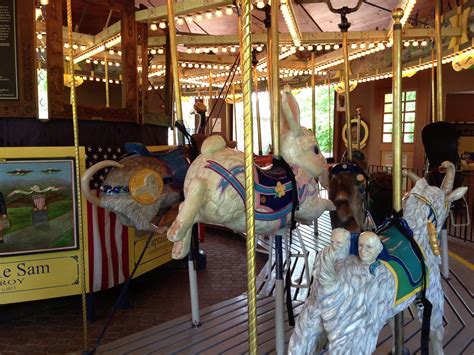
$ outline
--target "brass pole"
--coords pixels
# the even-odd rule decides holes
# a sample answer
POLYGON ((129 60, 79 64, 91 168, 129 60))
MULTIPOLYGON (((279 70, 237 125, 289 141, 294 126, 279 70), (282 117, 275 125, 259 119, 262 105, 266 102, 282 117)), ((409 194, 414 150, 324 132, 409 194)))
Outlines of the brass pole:
MULTIPOLYGON (((267 29, 267 88, 268 94, 270 99, 273 97, 272 94, 272 83, 271 79, 272 79, 271 75, 272 61, 272 55, 271 50, 272 44, 271 31, 269 26, 267 29)), ((270 123, 272 128, 270 131, 271 133, 272 151, 272 155, 274 152, 274 142, 275 138, 274 137, 273 124, 274 118, 272 114, 270 114, 270 123)), ((272 106, 271 99, 270 102, 270 113, 272 112, 272 106)))
POLYGON ((344 63, 344 76, 345 98, 345 114, 346 122, 347 152, 347 158, 352 161, 352 145, 351 126, 350 103, 350 92, 349 69, 348 46, 348 27, 346 28, 341 28, 342 36, 342 40, 344 63))
POLYGON ((259 101, 258 96, 259 92, 258 85, 258 74, 256 66, 255 65, 254 72, 254 78, 255 88, 254 90, 256 103, 255 101, 256 107, 257 134, 258 146, 258 153, 260 156, 263 155, 262 144, 261 122, 261 120, 259 106, 259 101))
POLYGON ((432 45, 431 52, 431 91, 432 111, 432 122, 436 122, 436 88, 435 69, 435 65, 434 67, 435 60, 434 49, 432 45))
POLYGON ((72 9, 71 0, 67 0, 67 16, 68 38, 68 43, 70 43, 70 63, 71 85, 70 90, 71 94, 72 114, 74 140, 75 160, 76 185, 77 199, 78 230, 80 247, 79 259, 80 267, 80 280, 82 288, 81 296, 83 335, 84 350, 88 349, 88 334, 87 317, 86 294, 85 256, 84 245, 84 241, 82 221, 82 201, 80 185, 80 176, 81 178, 80 165, 79 136, 78 121, 76 95, 76 89, 74 65, 74 55, 72 35, 72 9))
POLYGON ((316 108, 315 87, 315 55, 313 51, 311 54, 311 100, 312 104, 311 108, 312 120, 312 130, 314 135, 316 136, 316 108))
POLYGON ((357 149, 360 150, 361 148, 361 139, 360 135, 361 123, 361 119, 360 114, 358 114, 357 127, 357 149))
POLYGON ((228 141, 231 141, 232 139, 231 135, 230 134, 231 130, 230 129, 230 114, 231 116, 230 109, 230 104, 228 103, 226 103, 226 119, 225 123, 226 131, 226 135, 225 135, 228 141))
POLYGON ((333 153, 333 139, 331 131, 331 86, 330 77, 330 73, 329 71, 327 72, 328 78, 328 104, 328 131, 329 141, 328 139, 330 151, 333 153))
POLYGON ((233 108, 233 125, 234 129, 233 133, 234 139, 237 143, 237 126, 236 107, 236 103, 235 88, 235 84, 236 83, 232 82, 232 90, 233 108))
POLYGON ((107 53, 107 49, 105 49, 104 52, 104 64, 105 82, 105 87, 106 103, 106 107, 108 108, 110 107, 109 94, 109 84, 108 77, 109 79, 108 72, 108 64, 107 53))
POLYGON ((257 355, 257 325, 256 302, 256 282, 255 259, 255 227, 254 210, 255 206, 254 197, 254 176, 253 171, 254 167, 253 152, 253 133, 252 110, 252 57, 251 34, 251 0, 242 0, 242 13, 240 19, 240 41, 241 61, 242 83, 242 91, 244 111, 244 139, 245 179, 245 184, 246 232, 247 267, 248 307, 248 322, 249 344, 249 353, 253 355, 257 355))
POLYGON ((270 30, 271 34, 271 45, 270 49, 271 55, 271 65, 270 69, 271 85, 271 116, 273 120, 272 123, 273 139, 273 157, 280 158, 280 105, 279 82, 279 47, 278 49, 279 41, 279 27, 278 23, 279 17, 279 1, 273 1, 271 8, 271 26, 270 30))
POLYGON ((442 49, 441 26, 441 0, 435 0, 435 30, 436 52, 436 59, 437 67, 436 71, 437 77, 437 113, 438 111, 437 118, 438 121, 444 121, 443 111, 444 107, 443 102, 444 98, 443 95, 442 68, 442 49))
MULTIPOLYGON (((210 110, 212 99, 213 90, 212 87, 213 83, 212 70, 209 70, 209 97, 208 104, 209 108, 208 109, 210 110)), ((212 132, 212 118, 210 117, 208 118, 211 120, 211 124, 206 127, 205 127, 204 131, 206 131, 210 133, 212 132)))
MULTIPOLYGON (((400 21, 403 16, 403 10, 399 8, 392 11, 392 17, 394 21, 393 30, 392 62, 393 68, 392 92, 393 98, 393 131, 392 135, 393 149, 393 166, 392 170, 393 182, 393 208, 395 212, 401 211, 402 207, 402 165, 401 157, 402 153, 402 126, 402 59, 401 55, 402 51, 402 26, 400 21)), ((395 355, 402 355, 404 339, 403 334, 403 313, 401 312, 395 316, 395 355)))
MULTIPOLYGON (((177 52, 176 34, 175 21, 174 0, 167 0, 168 29, 169 31, 169 45, 171 61, 173 81, 174 97, 176 105, 176 121, 182 123, 183 119, 181 96, 181 91, 179 74, 177 52)), ((181 132, 178 132, 178 145, 184 145, 184 138, 181 132)))

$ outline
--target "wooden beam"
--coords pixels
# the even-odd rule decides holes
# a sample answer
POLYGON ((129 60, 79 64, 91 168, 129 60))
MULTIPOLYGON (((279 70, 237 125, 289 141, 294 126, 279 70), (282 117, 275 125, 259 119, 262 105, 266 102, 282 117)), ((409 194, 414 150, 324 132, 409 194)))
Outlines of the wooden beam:
MULTIPOLYGON (((239 45, 239 40, 238 35, 182 35, 177 37, 177 43, 183 45, 192 47, 195 46, 239 45)), ((302 44, 329 43, 340 43, 342 39, 341 32, 311 32, 309 33, 302 33, 302 44)), ((375 30, 373 31, 353 31, 348 33, 349 42, 376 42, 389 40, 387 31, 375 30)), ((407 29, 403 31, 403 39, 416 39, 431 38, 434 34, 434 29, 407 29)), ((462 35, 462 28, 443 28, 442 37, 458 37, 462 35)), ((149 38, 148 47, 160 47, 164 45, 165 41, 165 36, 155 36, 149 38)), ((252 42, 255 44, 265 44, 267 41, 267 34, 252 34, 252 42)), ((280 34, 278 43, 291 45, 293 44, 292 37, 288 34, 280 34)))
POLYGON ((64 104, 64 84, 63 73, 65 72, 64 68, 63 45, 63 1, 50 1, 46 8, 47 13, 46 30, 47 73, 49 114, 50 118, 59 117, 63 118, 64 104))
MULTIPOLYGON (((189 14, 191 14, 229 5, 231 5, 235 2, 232 0, 194 0, 175 4, 175 16, 183 16, 189 14)), ((136 16, 136 21, 141 22, 150 22, 155 20, 167 18, 167 9, 166 5, 143 10, 137 11, 136 16)))
POLYGON ((122 18, 121 22, 124 26, 121 26, 122 48, 122 106, 127 109, 130 113, 132 121, 137 122, 138 118, 138 85, 137 62, 137 45, 136 41, 137 37, 137 30, 135 20, 134 0, 125 0, 125 7, 123 12, 122 10, 122 18))

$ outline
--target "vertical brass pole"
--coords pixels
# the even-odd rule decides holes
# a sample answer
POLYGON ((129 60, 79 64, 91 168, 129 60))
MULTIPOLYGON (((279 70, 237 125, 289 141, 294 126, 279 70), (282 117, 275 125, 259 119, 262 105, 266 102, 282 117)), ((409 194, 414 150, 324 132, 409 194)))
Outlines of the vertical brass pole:
POLYGON ((230 132, 231 132, 230 125, 230 114, 231 116, 230 108, 230 104, 228 103, 226 103, 226 119, 225 123, 226 131, 226 135, 225 135, 228 141, 231 141, 232 139, 230 132))
POLYGON ((108 108, 110 107, 109 94, 109 83, 108 78, 109 80, 108 71, 108 63, 107 48, 105 48, 104 53, 104 64, 105 82, 105 87, 106 103, 106 107, 108 108))
MULTIPOLYGON (((208 108, 210 111, 212 102, 213 88, 212 90, 213 81, 212 70, 209 70, 209 93, 208 108)), ((213 124, 212 123, 212 119, 210 116, 209 118, 211 121, 211 123, 203 130, 206 132, 211 133, 213 124)))
POLYGON ((444 99, 443 95, 442 68, 442 48, 441 25, 441 0, 435 0, 435 30, 436 52, 436 57, 437 67, 436 71, 437 75, 437 121, 444 121, 443 111, 444 107, 443 103, 444 99))
POLYGON ((68 38, 68 42, 70 45, 70 61, 71 87, 70 89, 71 93, 72 115, 74 140, 75 160, 76 185, 77 197, 78 232, 79 236, 80 250, 79 256, 80 260, 80 280, 82 288, 81 297, 82 312, 83 338, 84 350, 88 350, 88 336, 87 317, 86 294, 85 256, 84 245, 84 241, 82 221, 82 201, 80 185, 80 179, 81 175, 80 168, 79 135, 77 110, 75 77, 74 64, 74 52, 72 44, 72 7, 71 0, 67 0, 67 16, 68 38))
POLYGON ((236 83, 232 82, 232 92, 233 108, 233 128, 234 126, 233 133, 233 138, 237 143, 237 126, 236 107, 236 99, 235 88, 235 84, 236 83))
POLYGON ((328 78, 327 77, 328 91, 328 132, 329 140, 328 138, 330 152, 333 153, 333 140, 331 122, 331 86, 330 77, 330 73, 328 70, 327 74, 328 78))
POLYGON ((345 98, 345 114, 346 122, 347 152, 347 158, 352 161, 352 145, 351 126, 350 103, 350 92, 349 69, 348 46, 348 27, 346 28, 341 28, 343 44, 342 42, 343 49, 344 65, 344 76, 345 98))
MULTIPOLYGON (((397 8, 392 13, 392 17, 394 21, 393 30, 392 62, 393 68, 392 90, 393 100, 393 131, 392 135, 393 149, 393 166, 392 170, 393 182, 393 209, 397 212, 401 211, 402 207, 402 170, 402 162, 401 158, 402 152, 402 138, 401 134, 402 116, 402 60, 401 56, 402 50, 402 26, 400 21, 403 16, 403 9, 397 8)), ((403 334, 403 313, 401 312, 395 316, 395 355, 402 355, 404 339, 403 334)))
MULTIPOLYGON (((269 26, 267 29, 267 89, 270 100, 269 99, 270 105, 270 112, 272 112, 272 103, 271 105, 272 91, 271 75, 272 59, 271 50, 272 44, 271 31, 269 26)), ((272 114, 270 114, 271 134, 272 150, 272 154, 274 153, 273 146, 274 148, 274 143, 275 137, 274 139, 273 122, 274 118, 272 114)))
POLYGON ((361 149, 360 144, 361 137, 360 136, 361 118, 361 116, 359 110, 357 110, 357 133, 356 144, 358 150, 360 150, 361 149))
POLYGON ((255 206, 254 197, 254 176, 253 171, 254 167, 253 154, 253 133, 252 110, 252 58, 251 35, 251 0, 241 0, 242 12, 240 20, 240 40, 242 83, 242 90, 244 110, 244 136, 245 182, 246 198, 245 202, 246 214, 246 239, 247 261, 248 314, 249 353, 253 355, 257 355, 257 326, 256 303, 256 285, 255 262, 255 239, 254 210, 255 206))
POLYGON ((311 54, 311 100, 312 104, 311 108, 312 122, 312 130, 314 135, 316 136, 316 108, 315 87, 315 55, 313 51, 311 54))
POLYGON ((436 91, 435 70, 435 65, 434 67, 435 60, 434 49, 432 46, 431 51, 431 66, 432 64, 431 71, 431 90, 432 110, 432 122, 436 121, 437 114, 436 109, 436 91))
POLYGON ((254 76, 255 90, 254 88, 255 95, 256 113, 257 133, 258 149, 258 153, 260 156, 263 155, 262 140, 261 124, 261 120, 259 106, 259 100, 258 96, 259 92, 258 85, 258 74, 256 66, 254 68, 254 76))
MULTIPOLYGON (((173 81, 174 97, 176 105, 176 121, 183 123, 183 118, 181 96, 181 91, 179 73, 177 53, 176 33, 175 22, 174 0, 167 0, 167 8, 169 36, 169 47, 171 56, 171 60, 173 81)), ((181 132, 178 132, 178 145, 184 145, 184 138, 181 132)))
POLYGON ((280 158, 280 104, 279 81, 279 28, 278 24, 279 16, 279 1, 273 1, 271 8, 271 26, 270 30, 271 34, 271 45, 270 49, 271 55, 271 65, 270 69, 271 85, 271 116, 273 120, 272 122, 273 140, 273 157, 280 158))

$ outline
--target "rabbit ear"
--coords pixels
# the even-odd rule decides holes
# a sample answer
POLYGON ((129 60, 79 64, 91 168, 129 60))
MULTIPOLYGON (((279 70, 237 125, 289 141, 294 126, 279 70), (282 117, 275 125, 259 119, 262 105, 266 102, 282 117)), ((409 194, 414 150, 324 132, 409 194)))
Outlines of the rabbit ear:
POLYGON ((294 136, 299 136, 303 133, 300 125, 299 120, 300 113, 298 104, 296 100, 289 89, 290 88, 285 87, 282 94, 281 107, 282 105, 281 120, 282 130, 285 130, 285 127, 289 127, 291 131, 294 136))

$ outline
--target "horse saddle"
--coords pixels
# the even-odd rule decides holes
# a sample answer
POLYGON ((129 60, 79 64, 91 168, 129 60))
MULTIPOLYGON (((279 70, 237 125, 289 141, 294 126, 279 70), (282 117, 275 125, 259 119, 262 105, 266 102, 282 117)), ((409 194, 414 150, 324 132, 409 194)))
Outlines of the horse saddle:
POLYGON ((291 178, 287 173, 283 167, 274 165, 269 168, 263 169, 256 165, 254 170, 255 174, 255 185, 256 197, 259 198, 259 205, 267 207, 274 211, 278 211, 292 203, 292 198, 293 188, 291 178))
POLYGON ((333 166, 331 170, 331 174, 334 175, 340 173, 345 173, 362 174, 365 178, 366 174, 365 171, 357 164, 348 162, 346 163, 339 163, 333 166))
POLYGON ((183 186, 186 173, 189 167, 189 163, 186 159, 184 149, 181 147, 177 147, 157 152, 150 152, 145 145, 133 142, 135 143, 124 143, 126 153, 130 155, 135 154, 140 156, 156 158, 165 163, 171 173, 172 177, 164 178, 164 183, 169 183, 173 182, 182 187, 183 186))
MULTIPOLYGON (((403 227, 392 224, 388 221, 385 225, 381 227, 377 233, 379 236, 383 245, 383 250, 379 255, 376 262, 370 266, 371 271, 381 263, 385 265, 392 274, 395 281, 396 292, 395 294, 394 305, 398 305, 417 293, 420 292, 423 286, 423 273, 424 261, 420 260, 412 244, 408 238, 411 238, 411 231, 407 225, 402 223, 403 227)), ((358 255, 358 240, 359 234, 352 234, 351 241, 351 255, 358 255)))

